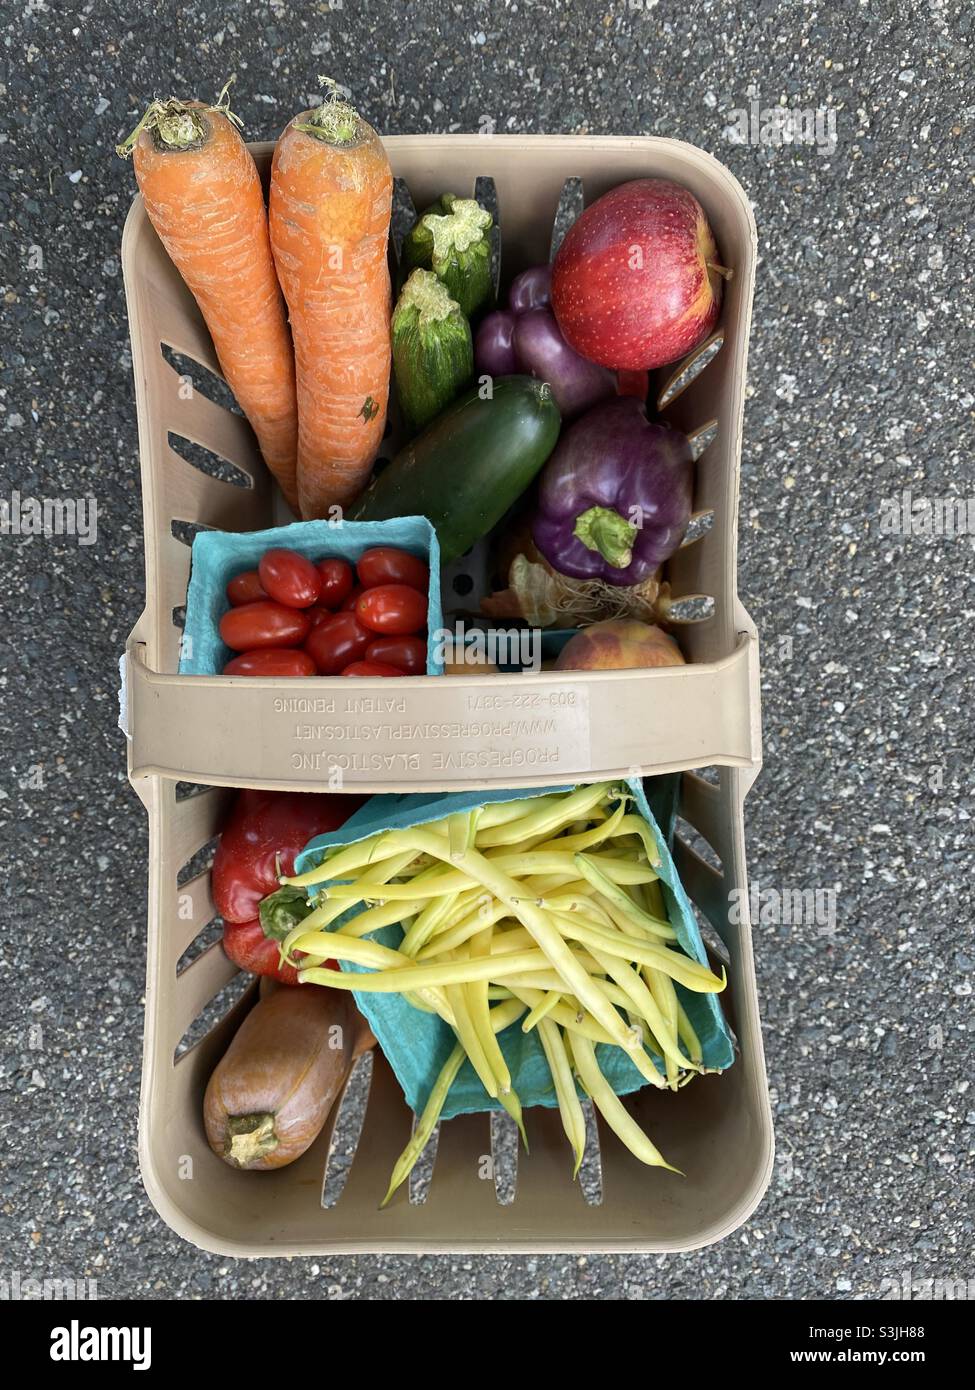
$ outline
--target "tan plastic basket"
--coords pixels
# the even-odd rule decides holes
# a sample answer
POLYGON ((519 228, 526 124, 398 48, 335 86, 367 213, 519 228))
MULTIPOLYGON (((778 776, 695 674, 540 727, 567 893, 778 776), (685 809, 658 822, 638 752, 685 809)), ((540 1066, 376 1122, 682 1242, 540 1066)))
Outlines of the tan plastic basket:
MULTIPOLYGON (((586 203, 627 178, 669 176, 692 189, 709 216, 725 262, 735 268, 721 317, 722 349, 667 408, 666 418, 690 433, 714 421, 718 433, 697 463, 695 506, 714 513, 713 528, 670 563, 672 593, 712 595, 714 616, 681 632, 689 666, 649 671, 410 679, 397 682, 392 711, 388 682, 357 680, 350 713, 348 682, 180 677, 176 615, 185 601, 190 559, 185 526, 255 529, 284 518, 245 423, 198 391, 184 392, 163 346, 218 373, 214 351, 195 305, 163 251, 137 197, 126 223, 122 252, 133 352, 144 495, 147 602, 125 651, 122 723, 129 741, 129 775, 149 813, 149 913, 146 1035, 139 1156, 148 1193, 168 1225, 204 1248, 244 1255, 385 1251, 659 1251, 687 1249, 719 1239, 745 1220, 765 1192, 772 1164, 772 1135, 749 928, 728 919, 732 891, 747 901, 742 805, 760 764, 757 640, 736 593, 736 527, 741 425, 756 242, 750 209, 740 186, 715 159, 684 143, 650 138, 422 136, 386 140, 394 172, 421 208, 445 189, 473 189, 475 177, 493 179, 501 227, 503 279, 545 258, 566 181, 581 180, 586 203), (488 1116, 460 1117, 443 1127, 428 1199, 377 1210, 393 1162, 408 1138, 412 1118, 386 1064, 376 1058, 362 1133, 341 1199, 328 1209, 320 1202, 332 1125, 298 1162, 274 1174, 236 1173, 210 1154, 201 1125, 205 1082, 253 997, 253 990, 177 1061, 181 1040, 238 972, 215 943, 177 975, 179 960, 215 917, 207 870, 183 883, 179 874, 220 829, 231 786, 320 789, 331 766, 341 765, 348 791, 536 785, 683 769, 680 814, 714 852, 710 862, 679 840, 674 854, 689 896, 726 945, 729 959, 726 1005, 742 1051, 730 1073, 699 1079, 677 1095, 641 1092, 629 1104, 686 1179, 641 1166, 600 1126, 603 1202, 590 1206, 573 1183, 557 1113, 533 1110, 526 1118, 532 1154, 519 1160, 515 1200, 502 1206, 479 1161, 491 1148, 488 1116), (173 449, 169 433, 194 442, 235 467, 248 486, 235 486, 193 466, 173 449), (300 736, 310 717, 333 732, 321 743, 300 736), (491 765, 468 768, 463 753, 487 748, 491 765), (180 798, 178 781, 211 788, 180 798), (386 754, 381 760, 350 755, 362 749, 386 754), (716 781, 687 770, 714 766, 716 781)), ((266 173, 271 146, 253 149, 266 173)))

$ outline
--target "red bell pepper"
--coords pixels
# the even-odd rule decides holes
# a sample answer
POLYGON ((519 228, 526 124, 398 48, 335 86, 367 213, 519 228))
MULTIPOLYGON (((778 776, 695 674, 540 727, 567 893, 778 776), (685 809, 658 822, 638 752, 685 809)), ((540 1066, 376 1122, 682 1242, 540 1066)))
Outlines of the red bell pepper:
POLYGON ((315 836, 338 829, 363 802, 363 797, 345 795, 244 790, 240 791, 216 852, 211 877, 214 904, 224 920, 224 949, 233 962, 258 975, 270 975, 286 984, 298 984, 295 968, 279 964, 279 944, 311 910, 305 894, 299 889, 279 887, 279 875, 292 875, 297 855, 315 836))

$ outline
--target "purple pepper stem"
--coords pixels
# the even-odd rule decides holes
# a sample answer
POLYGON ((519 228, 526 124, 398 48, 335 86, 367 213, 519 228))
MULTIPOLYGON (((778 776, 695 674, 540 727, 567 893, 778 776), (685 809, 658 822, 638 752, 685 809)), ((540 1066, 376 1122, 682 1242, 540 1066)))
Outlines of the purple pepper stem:
POLYGON ((614 509, 601 506, 593 506, 578 516, 573 533, 588 549, 599 553, 608 564, 619 569, 626 569, 633 561, 633 547, 638 528, 614 509))

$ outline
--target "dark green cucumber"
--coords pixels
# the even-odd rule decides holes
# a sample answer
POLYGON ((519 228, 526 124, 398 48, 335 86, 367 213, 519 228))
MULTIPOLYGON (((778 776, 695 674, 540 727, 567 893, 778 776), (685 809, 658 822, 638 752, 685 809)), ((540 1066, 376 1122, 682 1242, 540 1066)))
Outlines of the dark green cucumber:
POLYGON ((491 389, 490 379, 462 395, 401 451, 345 515, 351 520, 380 520, 412 515, 426 516, 437 532, 444 564, 460 556, 493 527, 530 484, 549 457, 557 441, 561 419, 548 384, 523 375, 495 378, 490 396, 480 394, 491 389))
POLYGON ((392 355, 398 398, 410 430, 415 433, 432 421, 470 381, 473 375, 473 349, 469 323, 434 272, 418 268, 412 272, 398 300, 391 322, 392 355))

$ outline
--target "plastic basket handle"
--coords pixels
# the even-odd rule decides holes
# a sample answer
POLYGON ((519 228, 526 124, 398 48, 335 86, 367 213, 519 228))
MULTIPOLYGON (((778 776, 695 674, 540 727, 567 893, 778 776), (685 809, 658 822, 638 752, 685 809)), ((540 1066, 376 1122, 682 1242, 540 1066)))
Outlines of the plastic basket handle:
POLYGON ((148 670, 143 643, 131 638, 124 662, 122 725, 129 741, 129 778, 160 776, 205 784, 289 789, 434 790, 505 784, 514 787, 674 771, 713 764, 756 770, 760 762, 757 638, 747 618, 734 653, 722 661, 640 671, 565 672, 388 679, 284 680, 166 675, 148 670))

